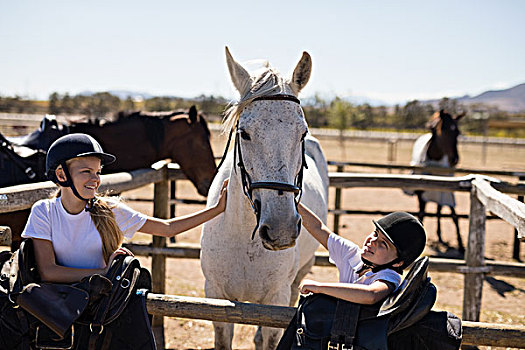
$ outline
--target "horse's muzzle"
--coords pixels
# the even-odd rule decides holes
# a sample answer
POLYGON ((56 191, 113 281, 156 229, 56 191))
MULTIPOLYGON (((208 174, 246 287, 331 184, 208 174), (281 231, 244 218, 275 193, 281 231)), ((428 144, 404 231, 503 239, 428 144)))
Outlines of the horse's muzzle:
POLYGON ((294 223, 287 223, 279 225, 274 229, 269 223, 261 223, 259 230, 259 235, 265 248, 269 250, 283 250, 295 246, 296 240, 299 235, 301 228, 301 218, 297 213, 294 218, 294 223))
POLYGON ((196 187, 199 194, 206 197, 208 196, 209 189, 211 185, 211 180, 207 179, 203 179, 205 180, 200 181, 196 187))

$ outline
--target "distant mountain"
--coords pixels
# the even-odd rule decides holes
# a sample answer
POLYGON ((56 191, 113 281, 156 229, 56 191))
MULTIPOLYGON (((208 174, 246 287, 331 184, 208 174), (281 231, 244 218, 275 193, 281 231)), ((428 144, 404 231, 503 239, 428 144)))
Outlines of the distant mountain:
POLYGON ((496 106, 501 110, 513 113, 525 111, 525 84, 521 84, 508 89, 502 90, 488 91, 471 98, 467 96, 459 99, 459 102, 468 104, 479 103, 496 106))
MULTIPOLYGON (((466 95, 462 97, 455 97, 458 101, 458 102, 466 105, 479 104, 483 104, 497 107, 499 110, 511 113, 525 112, 525 84, 521 84, 511 88, 502 90, 495 90, 487 91, 473 97, 466 95)), ((438 106, 439 100, 430 100, 428 101, 421 101, 423 102, 438 106)))

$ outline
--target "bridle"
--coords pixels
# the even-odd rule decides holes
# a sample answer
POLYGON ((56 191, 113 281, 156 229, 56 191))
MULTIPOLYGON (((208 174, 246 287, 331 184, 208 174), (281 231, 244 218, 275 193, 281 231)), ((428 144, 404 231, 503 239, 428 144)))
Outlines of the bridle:
MULTIPOLYGON (((253 190, 258 189, 263 189, 276 190, 280 196, 285 192, 292 192, 295 196, 294 200, 296 207, 299 203, 302 195, 303 173, 304 168, 308 168, 305 156, 305 140, 306 132, 301 139, 301 147, 302 157, 300 170, 296 176, 294 184, 271 181, 264 181, 252 182, 251 178, 246 169, 244 163, 241 150, 241 141, 239 135, 238 120, 236 126, 231 129, 223 157, 217 168, 217 172, 224 160, 229 146, 234 128, 236 131, 234 150, 234 164, 236 164, 235 171, 239 168, 240 172, 243 191, 249 201, 253 211, 256 216, 257 222, 252 234, 252 240, 254 239, 255 233, 259 227, 260 215, 260 200, 253 200, 253 190)), ((291 101, 300 104, 299 99, 292 95, 282 94, 277 95, 263 96, 253 99, 251 102, 263 100, 282 100, 291 101)))

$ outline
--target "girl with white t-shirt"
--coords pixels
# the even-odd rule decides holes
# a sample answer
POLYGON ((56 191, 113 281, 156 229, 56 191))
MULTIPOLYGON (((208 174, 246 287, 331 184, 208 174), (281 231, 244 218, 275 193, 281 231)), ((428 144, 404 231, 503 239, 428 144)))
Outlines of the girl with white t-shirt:
POLYGON ((384 299, 400 285, 402 271, 416 260, 423 251, 426 241, 426 233, 420 221, 409 213, 403 212, 394 212, 374 222, 376 229, 365 240, 361 248, 351 241, 341 237, 332 232, 313 212, 300 203, 298 209, 303 221, 303 226, 328 250, 330 258, 336 265, 339 271, 339 282, 333 283, 325 283, 309 280, 304 280, 299 288, 301 293, 321 293, 352 302, 362 304, 374 304, 384 299))
POLYGON ((224 182, 219 200, 216 205, 186 216, 166 220, 148 216, 134 210, 115 199, 97 195, 102 166, 116 160, 114 156, 104 152, 98 142, 89 135, 76 133, 64 136, 56 140, 49 149, 46 160, 46 172, 49 178, 60 186, 56 197, 38 201, 33 206, 22 237, 32 238, 37 266, 42 281, 47 282, 72 283, 96 273, 104 274, 117 254, 132 254, 126 249, 121 247, 124 238, 130 239, 136 231, 160 236, 171 237, 199 225, 223 212, 225 208, 227 195, 226 191, 227 181, 224 182))

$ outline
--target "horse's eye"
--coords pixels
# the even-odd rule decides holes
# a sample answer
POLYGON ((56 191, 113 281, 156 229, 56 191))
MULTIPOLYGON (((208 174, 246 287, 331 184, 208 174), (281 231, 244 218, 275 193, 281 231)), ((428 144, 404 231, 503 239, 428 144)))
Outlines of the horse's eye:
POLYGON ((249 140, 247 141, 251 140, 250 136, 246 131, 242 130, 241 130, 240 134, 241 136, 244 140, 249 140))

